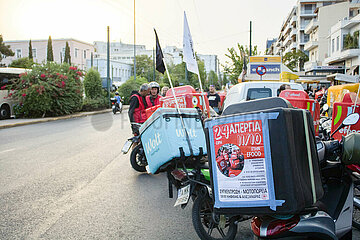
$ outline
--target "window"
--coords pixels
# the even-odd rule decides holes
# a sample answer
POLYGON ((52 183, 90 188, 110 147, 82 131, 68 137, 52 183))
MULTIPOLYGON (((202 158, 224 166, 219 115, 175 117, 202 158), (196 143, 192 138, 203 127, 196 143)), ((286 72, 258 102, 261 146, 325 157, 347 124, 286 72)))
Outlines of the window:
POLYGON ((16 49, 16 58, 22 58, 22 49, 16 49))
POLYGON ((263 98, 272 97, 272 92, 270 88, 249 88, 248 91, 246 100, 253 100, 263 98))
POLYGON ((75 48, 75 58, 77 58, 78 57, 78 53, 79 49, 77 48, 75 48))
POLYGON ((64 59, 65 55, 65 48, 66 47, 62 48, 62 53, 61 54, 64 59))
POLYGON ((339 35, 336 40, 336 50, 339 51, 339 44, 340 46, 339 39, 339 35))
POLYGON ((36 58, 37 57, 37 53, 36 48, 33 48, 32 51, 33 58, 36 58))
POLYGON ((86 59, 87 55, 86 54, 86 50, 84 50, 84 59, 86 59))
POLYGON ((332 39, 332 52, 334 52, 335 46, 335 39, 332 39))

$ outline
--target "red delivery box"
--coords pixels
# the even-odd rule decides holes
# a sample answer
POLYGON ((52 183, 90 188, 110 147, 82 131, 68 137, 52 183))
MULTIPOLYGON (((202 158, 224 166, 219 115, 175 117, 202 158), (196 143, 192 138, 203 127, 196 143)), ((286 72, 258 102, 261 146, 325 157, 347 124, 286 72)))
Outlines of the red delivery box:
POLYGON ((299 90, 285 90, 280 93, 279 97, 281 97, 287 99, 292 105, 294 107, 301 109, 309 110, 313 118, 314 124, 313 122, 316 136, 318 136, 319 132, 320 109, 320 104, 316 100, 310 99, 308 95, 305 91, 299 90))
MULTIPOLYGON (((332 121, 331 126, 331 132, 333 132, 340 126, 343 121, 349 114, 353 113, 354 103, 355 103, 356 93, 350 92, 352 93, 347 93, 345 94, 342 102, 335 102, 333 105, 332 121)), ((360 133, 360 121, 356 124, 351 126, 347 126, 341 129, 336 133, 333 135, 334 139, 341 140, 342 136, 346 136, 348 132, 349 127, 350 128, 349 133, 355 132, 360 133)), ((358 98, 357 105, 354 112, 356 113, 360 113, 360 102, 358 98)))

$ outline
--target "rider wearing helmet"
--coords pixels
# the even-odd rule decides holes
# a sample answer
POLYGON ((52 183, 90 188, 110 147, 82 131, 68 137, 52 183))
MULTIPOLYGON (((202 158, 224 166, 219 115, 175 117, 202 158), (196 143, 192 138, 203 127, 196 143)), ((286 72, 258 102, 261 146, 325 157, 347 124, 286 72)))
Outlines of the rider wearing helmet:
POLYGON ((148 107, 152 107, 158 105, 160 105, 160 100, 161 96, 159 95, 160 89, 160 85, 156 82, 151 82, 149 83, 150 89, 150 96, 149 94, 146 98, 146 102, 148 107))
POLYGON ((117 100, 117 104, 119 104, 120 106, 121 98, 122 97, 120 97, 118 92, 115 92, 115 97, 113 97, 117 100))

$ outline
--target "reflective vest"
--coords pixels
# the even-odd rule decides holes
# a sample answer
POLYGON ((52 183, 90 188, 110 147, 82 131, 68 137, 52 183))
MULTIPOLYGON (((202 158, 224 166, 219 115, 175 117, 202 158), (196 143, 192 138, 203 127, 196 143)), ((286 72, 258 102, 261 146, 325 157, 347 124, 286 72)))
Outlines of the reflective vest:
POLYGON ((158 95, 155 99, 153 98, 149 95, 147 96, 146 97, 146 102, 148 107, 157 106, 155 105, 160 105, 160 100, 161 96, 158 95))
POLYGON ((145 105, 143 101, 143 98, 137 94, 135 94, 131 96, 133 97, 133 96, 137 97, 139 103, 139 107, 134 110, 134 119, 136 123, 141 123, 145 122, 147 118, 146 115, 145 109, 145 105))

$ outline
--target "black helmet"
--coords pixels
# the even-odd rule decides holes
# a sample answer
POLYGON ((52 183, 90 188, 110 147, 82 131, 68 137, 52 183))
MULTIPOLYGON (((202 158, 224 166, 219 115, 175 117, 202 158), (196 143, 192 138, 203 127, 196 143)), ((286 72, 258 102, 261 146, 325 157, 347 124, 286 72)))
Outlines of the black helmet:
POLYGON ((119 93, 117 92, 115 92, 115 95, 119 95, 119 93))

